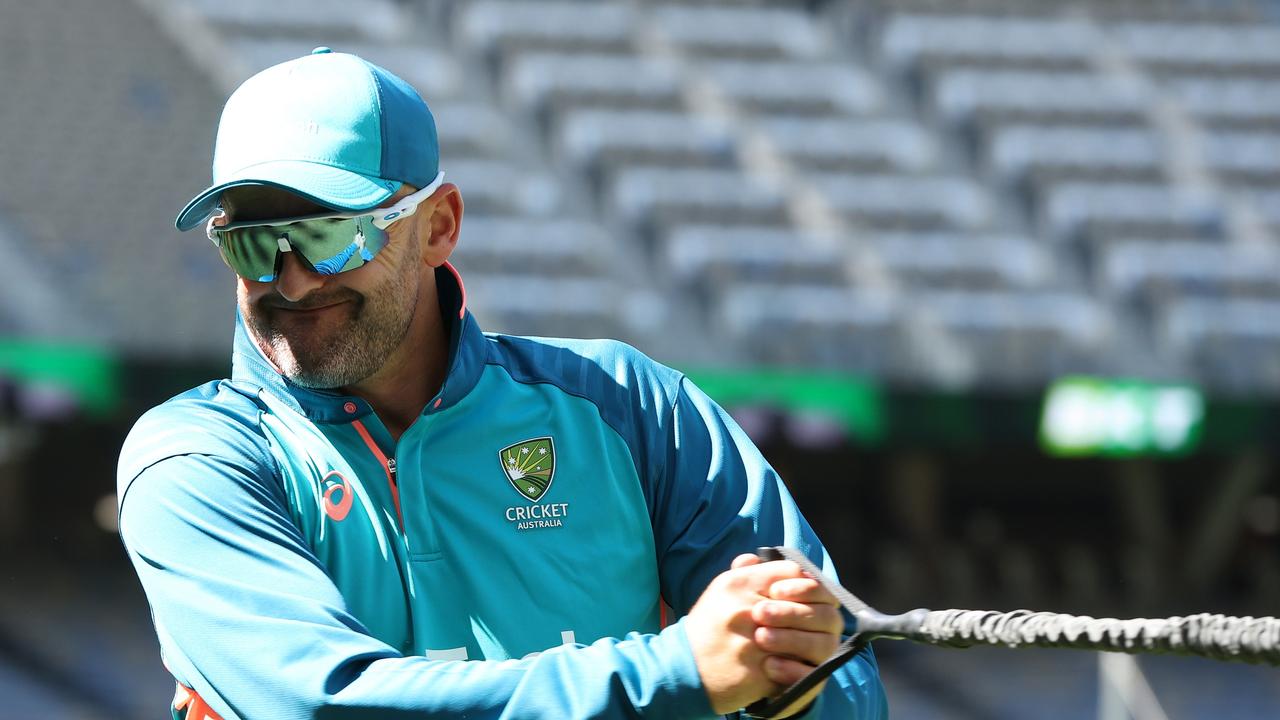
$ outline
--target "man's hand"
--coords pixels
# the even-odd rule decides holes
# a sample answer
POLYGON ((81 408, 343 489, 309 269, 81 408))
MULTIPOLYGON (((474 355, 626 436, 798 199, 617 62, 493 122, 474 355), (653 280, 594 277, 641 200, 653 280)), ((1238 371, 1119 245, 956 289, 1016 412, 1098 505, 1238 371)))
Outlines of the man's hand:
MULTIPOLYGON (((772 696, 794 683, 837 650, 843 625, 837 600, 816 581, 806 576, 794 562, 782 561, 764 563, 754 555, 741 555, 734 560, 731 569, 714 578, 690 612, 685 624, 699 673, 715 712, 723 714, 740 709, 764 697, 772 696)), ((784 716, 804 708, 823 689, 821 683, 785 711, 784 716)))

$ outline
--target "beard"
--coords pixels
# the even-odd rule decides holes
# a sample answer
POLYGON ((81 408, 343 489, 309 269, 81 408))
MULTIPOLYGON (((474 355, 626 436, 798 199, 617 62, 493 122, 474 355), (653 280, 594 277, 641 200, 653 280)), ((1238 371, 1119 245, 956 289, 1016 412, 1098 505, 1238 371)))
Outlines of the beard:
POLYGON ((403 263, 404 267, 393 273, 380 285, 365 294, 345 286, 312 293, 297 302, 289 302, 276 292, 254 301, 251 312, 245 312, 248 326, 258 346, 287 379, 299 386, 314 389, 334 389, 353 385, 371 376, 382 368, 407 335, 416 311, 418 290, 414 263, 403 263), (295 311, 330 307, 317 312, 318 318, 295 311))

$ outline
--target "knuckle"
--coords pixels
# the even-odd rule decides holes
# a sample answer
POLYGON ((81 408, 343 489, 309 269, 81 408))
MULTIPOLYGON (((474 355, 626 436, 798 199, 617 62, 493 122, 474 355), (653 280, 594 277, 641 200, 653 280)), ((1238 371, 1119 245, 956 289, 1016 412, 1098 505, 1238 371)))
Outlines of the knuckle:
POLYGON ((778 631, 771 628, 765 627, 759 627, 755 629, 754 637, 755 641, 762 649, 769 650, 776 650, 780 644, 778 631))
POLYGON ((768 620, 776 622, 787 618, 791 615, 790 608, 785 604, 775 601, 765 601, 762 608, 765 616, 768 620))
POLYGON ((770 607, 768 601, 760 601, 755 604, 752 609, 752 617, 757 623, 766 624, 774 621, 773 611, 770 607))

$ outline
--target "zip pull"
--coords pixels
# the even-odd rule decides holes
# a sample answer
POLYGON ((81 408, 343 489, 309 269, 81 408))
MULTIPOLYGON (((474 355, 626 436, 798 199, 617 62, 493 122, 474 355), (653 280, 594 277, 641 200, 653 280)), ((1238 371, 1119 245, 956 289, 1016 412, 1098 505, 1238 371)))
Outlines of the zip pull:
POLYGON ((379 447, 372 437, 368 430, 360 420, 353 420, 352 425, 365 443, 368 449, 383 467, 386 474, 390 493, 395 506, 397 516, 403 531, 403 519, 396 476, 396 463, 394 457, 388 457, 379 447))

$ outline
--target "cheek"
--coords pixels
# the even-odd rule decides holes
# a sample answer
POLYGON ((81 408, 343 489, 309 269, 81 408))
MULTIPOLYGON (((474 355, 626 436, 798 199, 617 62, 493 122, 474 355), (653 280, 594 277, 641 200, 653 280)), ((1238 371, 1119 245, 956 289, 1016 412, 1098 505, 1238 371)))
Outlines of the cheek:
POLYGON ((260 283, 248 281, 242 278, 237 278, 236 295, 238 305, 244 313, 251 312, 261 298, 271 292, 272 286, 268 283, 260 283))
POLYGON ((393 238, 383 250, 378 253, 371 262, 341 275, 342 284, 365 295, 384 293, 391 287, 401 287, 405 282, 408 275, 418 273, 417 265, 412 258, 406 256, 409 244, 402 239, 393 238))

